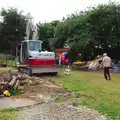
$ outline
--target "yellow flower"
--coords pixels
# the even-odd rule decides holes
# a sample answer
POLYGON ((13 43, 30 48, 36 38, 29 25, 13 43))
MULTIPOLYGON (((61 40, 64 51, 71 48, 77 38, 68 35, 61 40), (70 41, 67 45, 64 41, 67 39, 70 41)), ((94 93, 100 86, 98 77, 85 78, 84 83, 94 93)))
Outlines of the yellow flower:
POLYGON ((79 61, 77 61, 72 64, 76 65, 80 65, 84 63, 80 61, 79 61))

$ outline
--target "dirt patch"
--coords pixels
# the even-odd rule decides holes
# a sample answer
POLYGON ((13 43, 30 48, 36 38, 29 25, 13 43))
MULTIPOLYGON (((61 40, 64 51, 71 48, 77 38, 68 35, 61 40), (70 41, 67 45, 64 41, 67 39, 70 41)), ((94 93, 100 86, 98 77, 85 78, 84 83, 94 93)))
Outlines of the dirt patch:
POLYGON ((19 94, 15 96, 12 96, 9 98, 14 99, 26 98, 30 98, 30 96, 34 96, 38 95, 34 92, 35 93, 30 92, 26 92, 23 94, 19 94))
MULTIPOLYGON (((4 72, 0 73, 0 83, 1 85, 3 81, 4 82, 3 86, 8 85, 11 80, 14 75, 16 79, 17 80, 13 82, 17 82, 18 81, 19 83, 16 88, 18 88, 16 89, 22 92, 22 94, 15 94, 15 96, 11 97, 12 99, 21 98, 28 98, 28 97, 37 95, 39 92, 39 94, 43 94, 45 93, 58 95, 61 94, 66 95, 70 95, 71 93, 71 92, 64 89, 60 87, 58 83, 54 81, 54 76, 50 77, 52 76, 43 77, 45 76, 41 77, 34 77, 36 76, 31 77, 25 74, 19 73, 17 73, 18 72, 14 71, 9 72, 4 72)), ((12 87, 14 87, 13 85, 12 87)))
POLYGON ((34 96, 38 94, 38 93, 41 94, 48 93, 49 94, 53 93, 52 94, 60 95, 59 94, 65 95, 64 94, 70 95, 72 93, 70 91, 66 91, 65 89, 59 87, 59 86, 52 84, 48 83, 50 84, 46 83, 43 82, 41 85, 41 83, 36 85, 37 84, 33 84, 32 82, 32 85, 20 86, 22 89, 23 91, 24 89, 24 94, 21 94, 14 97, 27 98, 25 97, 29 98, 29 97, 34 95, 34 96))
POLYGON ((60 87, 55 81, 54 82, 52 77, 45 77, 41 78, 37 77, 32 77, 30 78, 29 76, 29 79, 22 80, 22 82, 21 82, 19 87, 17 88, 20 89, 21 89, 25 91, 26 92, 35 93, 39 93, 37 92, 42 93, 47 92, 47 93, 51 92, 56 93, 65 93, 69 91, 67 91, 62 88, 60 88, 60 87))
POLYGON ((53 82, 54 76, 53 78, 51 77, 41 77, 43 78, 35 77, 29 77, 29 79, 25 79, 21 81, 20 86, 19 85, 18 89, 24 91, 24 94, 20 94, 14 97, 23 98, 31 98, 31 96, 37 96, 37 94, 42 94, 46 93, 48 94, 63 95, 70 96, 71 94, 71 92, 64 89, 59 86, 58 83, 57 84, 54 80, 53 82))

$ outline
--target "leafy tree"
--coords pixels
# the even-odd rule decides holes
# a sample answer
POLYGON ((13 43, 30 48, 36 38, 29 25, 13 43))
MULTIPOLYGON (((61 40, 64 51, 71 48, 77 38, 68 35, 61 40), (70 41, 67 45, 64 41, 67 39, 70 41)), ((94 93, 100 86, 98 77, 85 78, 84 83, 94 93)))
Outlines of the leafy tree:
POLYGON ((4 9, 2 9, 1 14, 2 18, 3 16, 3 20, 2 27, 3 25, 2 34, 2 40, 6 46, 7 48, 5 49, 7 49, 14 50, 12 49, 14 45, 15 47, 16 45, 16 44, 23 40, 24 40, 25 34, 26 22, 25 17, 26 16, 22 15, 22 12, 18 12, 18 10, 13 8, 10 8, 6 10, 4 9))
POLYGON ((91 28, 91 33, 93 37, 93 38, 96 42, 96 45, 99 47, 100 44, 100 47, 104 49, 105 48, 114 47, 119 44, 118 43, 120 38, 120 33, 119 35, 120 30, 119 28, 120 24, 119 19, 120 21, 120 5, 118 4, 112 3, 108 3, 110 4, 100 5, 96 8, 94 8, 94 12, 89 16, 89 21, 92 27, 91 28))
POLYGON ((37 24, 38 28, 39 39, 42 41, 43 41, 42 48, 43 46, 43 50, 44 49, 50 50, 51 46, 50 44, 52 43, 50 42, 54 40, 54 35, 55 29, 59 22, 60 21, 53 21, 50 23, 41 23, 37 24))
POLYGON ((60 23, 57 27, 55 33, 55 38, 54 45, 57 47, 61 47, 62 46, 66 43, 69 44, 70 48, 70 50, 75 52, 76 53, 82 53, 83 56, 87 58, 84 59, 90 59, 96 55, 103 52, 108 52, 116 49, 116 47, 118 51, 120 44, 120 4, 111 2, 107 4, 103 4, 96 6, 98 7, 90 7, 88 11, 82 11, 78 13, 73 14, 68 16, 67 19, 60 23), (57 46, 57 42, 60 45, 58 46, 57 46))
MULTIPOLYGON (((120 47, 120 16, 120 4, 111 2, 107 4, 98 5, 96 8, 92 8, 92 14, 89 15, 88 20, 89 21, 91 34, 92 40, 94 40, 94 46, 96 46, 97 50, 98 48, 100 53, 104 52, 108 52, 111 56, 111 57, 120 56, 118 50, 120 47), (112 52, 113 50, 114 48, 114 53, 112 52)), ((96 52, 95 50, 94 52, 96 52)))
POLYGON ((2 31, 3 27, 1 22, 0 24, 0 51, 3 52, 3 48, 4 48, 3 44, 2 35, 2 31))
POLYGON ((67 18, 68 19, 64 21, 59 24, 56 29, 55 33, 56 33, 55 35, 56 39, 55 46, 58 47, 63 47, 66 42, 69 45, 70 49, 70 51, 74 52, 74 54, 79 53, 79 52, 84 54, 85 55, 89 53, 92 49, 90 42, 91 42, 91 36, 89 30, 89 24, 87 22, 88 18, 87 20, 87 16, 86 14, 88 13, 84 13, 84 15, 82 12, 80 13, 73 14, 67 18))

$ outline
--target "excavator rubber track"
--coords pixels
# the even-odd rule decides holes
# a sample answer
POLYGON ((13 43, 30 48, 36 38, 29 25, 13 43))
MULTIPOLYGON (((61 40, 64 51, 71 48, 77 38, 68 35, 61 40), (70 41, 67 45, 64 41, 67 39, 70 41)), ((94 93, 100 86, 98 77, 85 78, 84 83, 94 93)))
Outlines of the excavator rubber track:
POLYGON ((31 66, 23 65, 19 65, 18 67, 17 65, 18 71, 19 72, 21 72, 27 74, 31 76, 35 74, 37 74, 50 73, 56 75, 57 75, 60 70, 60 67, 56 66, 48 66, 50 67, 46 66, 48 67, 44 66, 31 66))

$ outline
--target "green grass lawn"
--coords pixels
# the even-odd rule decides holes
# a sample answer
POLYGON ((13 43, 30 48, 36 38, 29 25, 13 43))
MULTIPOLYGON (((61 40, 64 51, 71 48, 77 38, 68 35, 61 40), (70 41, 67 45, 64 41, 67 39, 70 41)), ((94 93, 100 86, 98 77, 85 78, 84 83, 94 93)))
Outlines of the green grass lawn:
POLYGON ((0 110, 0 120, 18 120, 18 115, 16 110, 11 108, 12 109, 6 109, 0 110))
POLYGON ((14 60, 8 60, 7 59, 7 63, 6 60, 1 62, 3 63, 1 64, 7 64, 9 66, 16 66, 17 60, 16 61, 14 60))
POLYGON ((104 80, 103 74, 100 73, 90 72, 72 71, 72 74, 69 76, 63 75, 65 74, 59 74, 61 75, 57 77, 56 80, 60 81, 61 85, 66 89, 73 91, 77 91, 79 92, 79 96, 81 99, 81 104, 84 105, 88 106, 89 108, 93 108, 100 112, 107 115, 113 119, 114 120, 120 120, 120 73, 113 73, 112 75, 112 79, 113 80, 109 81, 104 80))
POLYGON ((15 68, 9 67, 0 67, 0 72, 3 72, 8 71, 13 69, 15 68))

